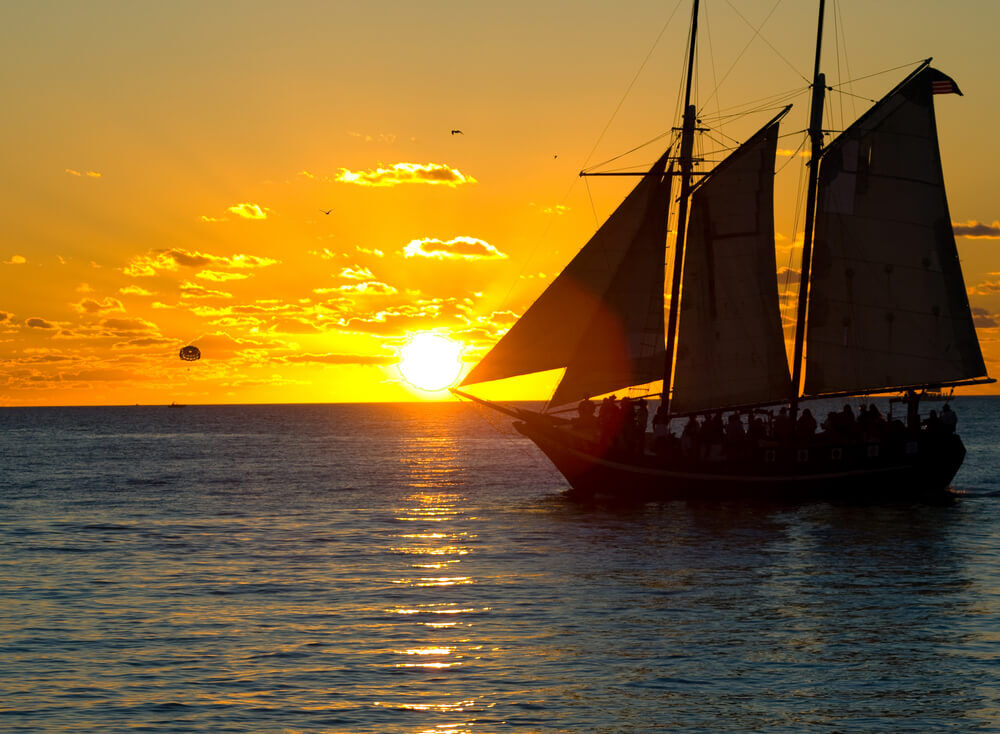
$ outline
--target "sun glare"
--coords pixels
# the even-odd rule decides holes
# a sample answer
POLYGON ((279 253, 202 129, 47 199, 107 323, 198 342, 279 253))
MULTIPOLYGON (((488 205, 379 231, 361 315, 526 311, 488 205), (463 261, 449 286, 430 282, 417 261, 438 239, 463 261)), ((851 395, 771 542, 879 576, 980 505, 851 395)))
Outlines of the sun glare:
POLYGON ((421 390, 431 392, 441 391, 453 385, 458 378, 462 367, 461 357, 462 345, 438 334, 430 333, 419 333, 411 336, 408 342, 401 348, 399 369, 406 382, 421 390))

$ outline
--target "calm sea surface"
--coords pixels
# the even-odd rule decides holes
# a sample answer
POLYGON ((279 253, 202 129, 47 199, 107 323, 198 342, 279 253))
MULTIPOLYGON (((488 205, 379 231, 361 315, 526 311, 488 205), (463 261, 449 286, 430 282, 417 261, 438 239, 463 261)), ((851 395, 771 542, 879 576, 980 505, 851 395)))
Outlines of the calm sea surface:
POLYGON ((969 455, 953 486, 966 493, 951 506, 791 507, 673 503, 626 509, 575 505, 562 495, 565 483, 536 450, 498 417, 458 404, 0 409, 0 730, 7 732, 419 732, 860 731, 1000 731, 1000 399, 964 398, 954 401, 969 455))

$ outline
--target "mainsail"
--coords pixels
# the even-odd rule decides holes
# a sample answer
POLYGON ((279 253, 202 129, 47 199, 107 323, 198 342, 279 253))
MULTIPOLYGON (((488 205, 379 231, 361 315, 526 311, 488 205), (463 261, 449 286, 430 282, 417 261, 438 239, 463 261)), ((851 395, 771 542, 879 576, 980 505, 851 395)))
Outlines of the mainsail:
POLYGON ((807 326, 805 394, 860 393, 896 387, 941 384, 985 375, 986 371, 973 323, 947 205, 938 145, 932 94, 942 91, 958 91, 953 81, 935 69, 926 66, 904 81, 828 146, 821 163, 807 326))
POLYGON ((661 157, 591 239, 524 314, 461 382, 465 385, 560 368, 567 370, 550 404, 557 405, 635 385, 662 379, 664 356, 663 298, 664 268, 670 176, 664 174, 669 151, 661 157))
POLYGON ((671 407, 676 413, 786 400, 792 393, 781 322, 774 248, 773 183, 778 126, 784 111, 724 160, 693 193, 684 259, 677 355, 671 407))

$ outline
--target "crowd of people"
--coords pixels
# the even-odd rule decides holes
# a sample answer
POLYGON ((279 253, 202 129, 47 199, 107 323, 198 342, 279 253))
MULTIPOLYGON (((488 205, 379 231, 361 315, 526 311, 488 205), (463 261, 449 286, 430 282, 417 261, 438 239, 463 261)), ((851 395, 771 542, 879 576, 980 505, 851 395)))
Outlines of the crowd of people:
POLYGON ((848 403, 839 411, 830 411, 820 424, 809 407, 804 409, 794 419, 786 406, 776 412, 766 409, 729 412, 727 416, 721 411, 688 416, 679 435, 672 431, 662 402, 652 419, 652 435, 648 438, 649 407, 645 398, 618 398, 613 395, 602 400, 599 406, 589 399, 580 401, 574 426, 588 436, 596 439, 603 448, 626 454, 640 454, 650 450, 655 453, 678 453, 685 457, 712 461, 746 454, 767 442, 780 446, 848 445, 898 439, 922 430, 934 434, 954 434, 958 418, 947 402, 939 413, 932 409, 927 418, 921 422, 915 396, 909 396, 906 421, 885 417, 874 403, 860 406, 857 412, 848 403))

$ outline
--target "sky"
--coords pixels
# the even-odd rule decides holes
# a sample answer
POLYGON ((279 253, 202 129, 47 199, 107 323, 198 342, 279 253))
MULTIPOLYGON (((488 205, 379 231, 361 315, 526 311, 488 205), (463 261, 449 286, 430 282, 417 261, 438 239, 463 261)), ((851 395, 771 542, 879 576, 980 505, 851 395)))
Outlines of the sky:
MULTIPOLYGON (((688 0, 429 2, 57 2, 0 2, 0 138, 0 208, 0 405, 61 405, 390 401, 441 398, 407 383, 399 370, 400 351, 416 333, 435 332, 459 343, 468 368, 531 303, 622 199, 632 178, 579 178, 578 172, 657 139, 607 167, 648 165, 660 155, 677 120, 690 7, 688 0), (184 363, 177 351, 193 343, 203 359, 184 363)), ((949 206, 988 371, 1000 375, 1000 157, 998 81, 995 42, 1000 3, 966 0, 947 7, 928 0, 829 0, 822 66, 832 87, 825 124, 840 130, 926 56, 957 81, 964 94, 935 97, 949 206)), ((796 268, 802 218, 795 205, 804 169, 801 155, 816 28, 816 6, 803 0, 703 0, 694 96, 710 132, 698 148, 709 161, 719 144, 745 138, 775 113, 771 107, 736 120, 728 114, 786 92, 795 106, 783 123, 776 180, 778 268, 796 268)), ((491 398, 544 398, 556 376, 544 375, 480 391, 491 398)))

